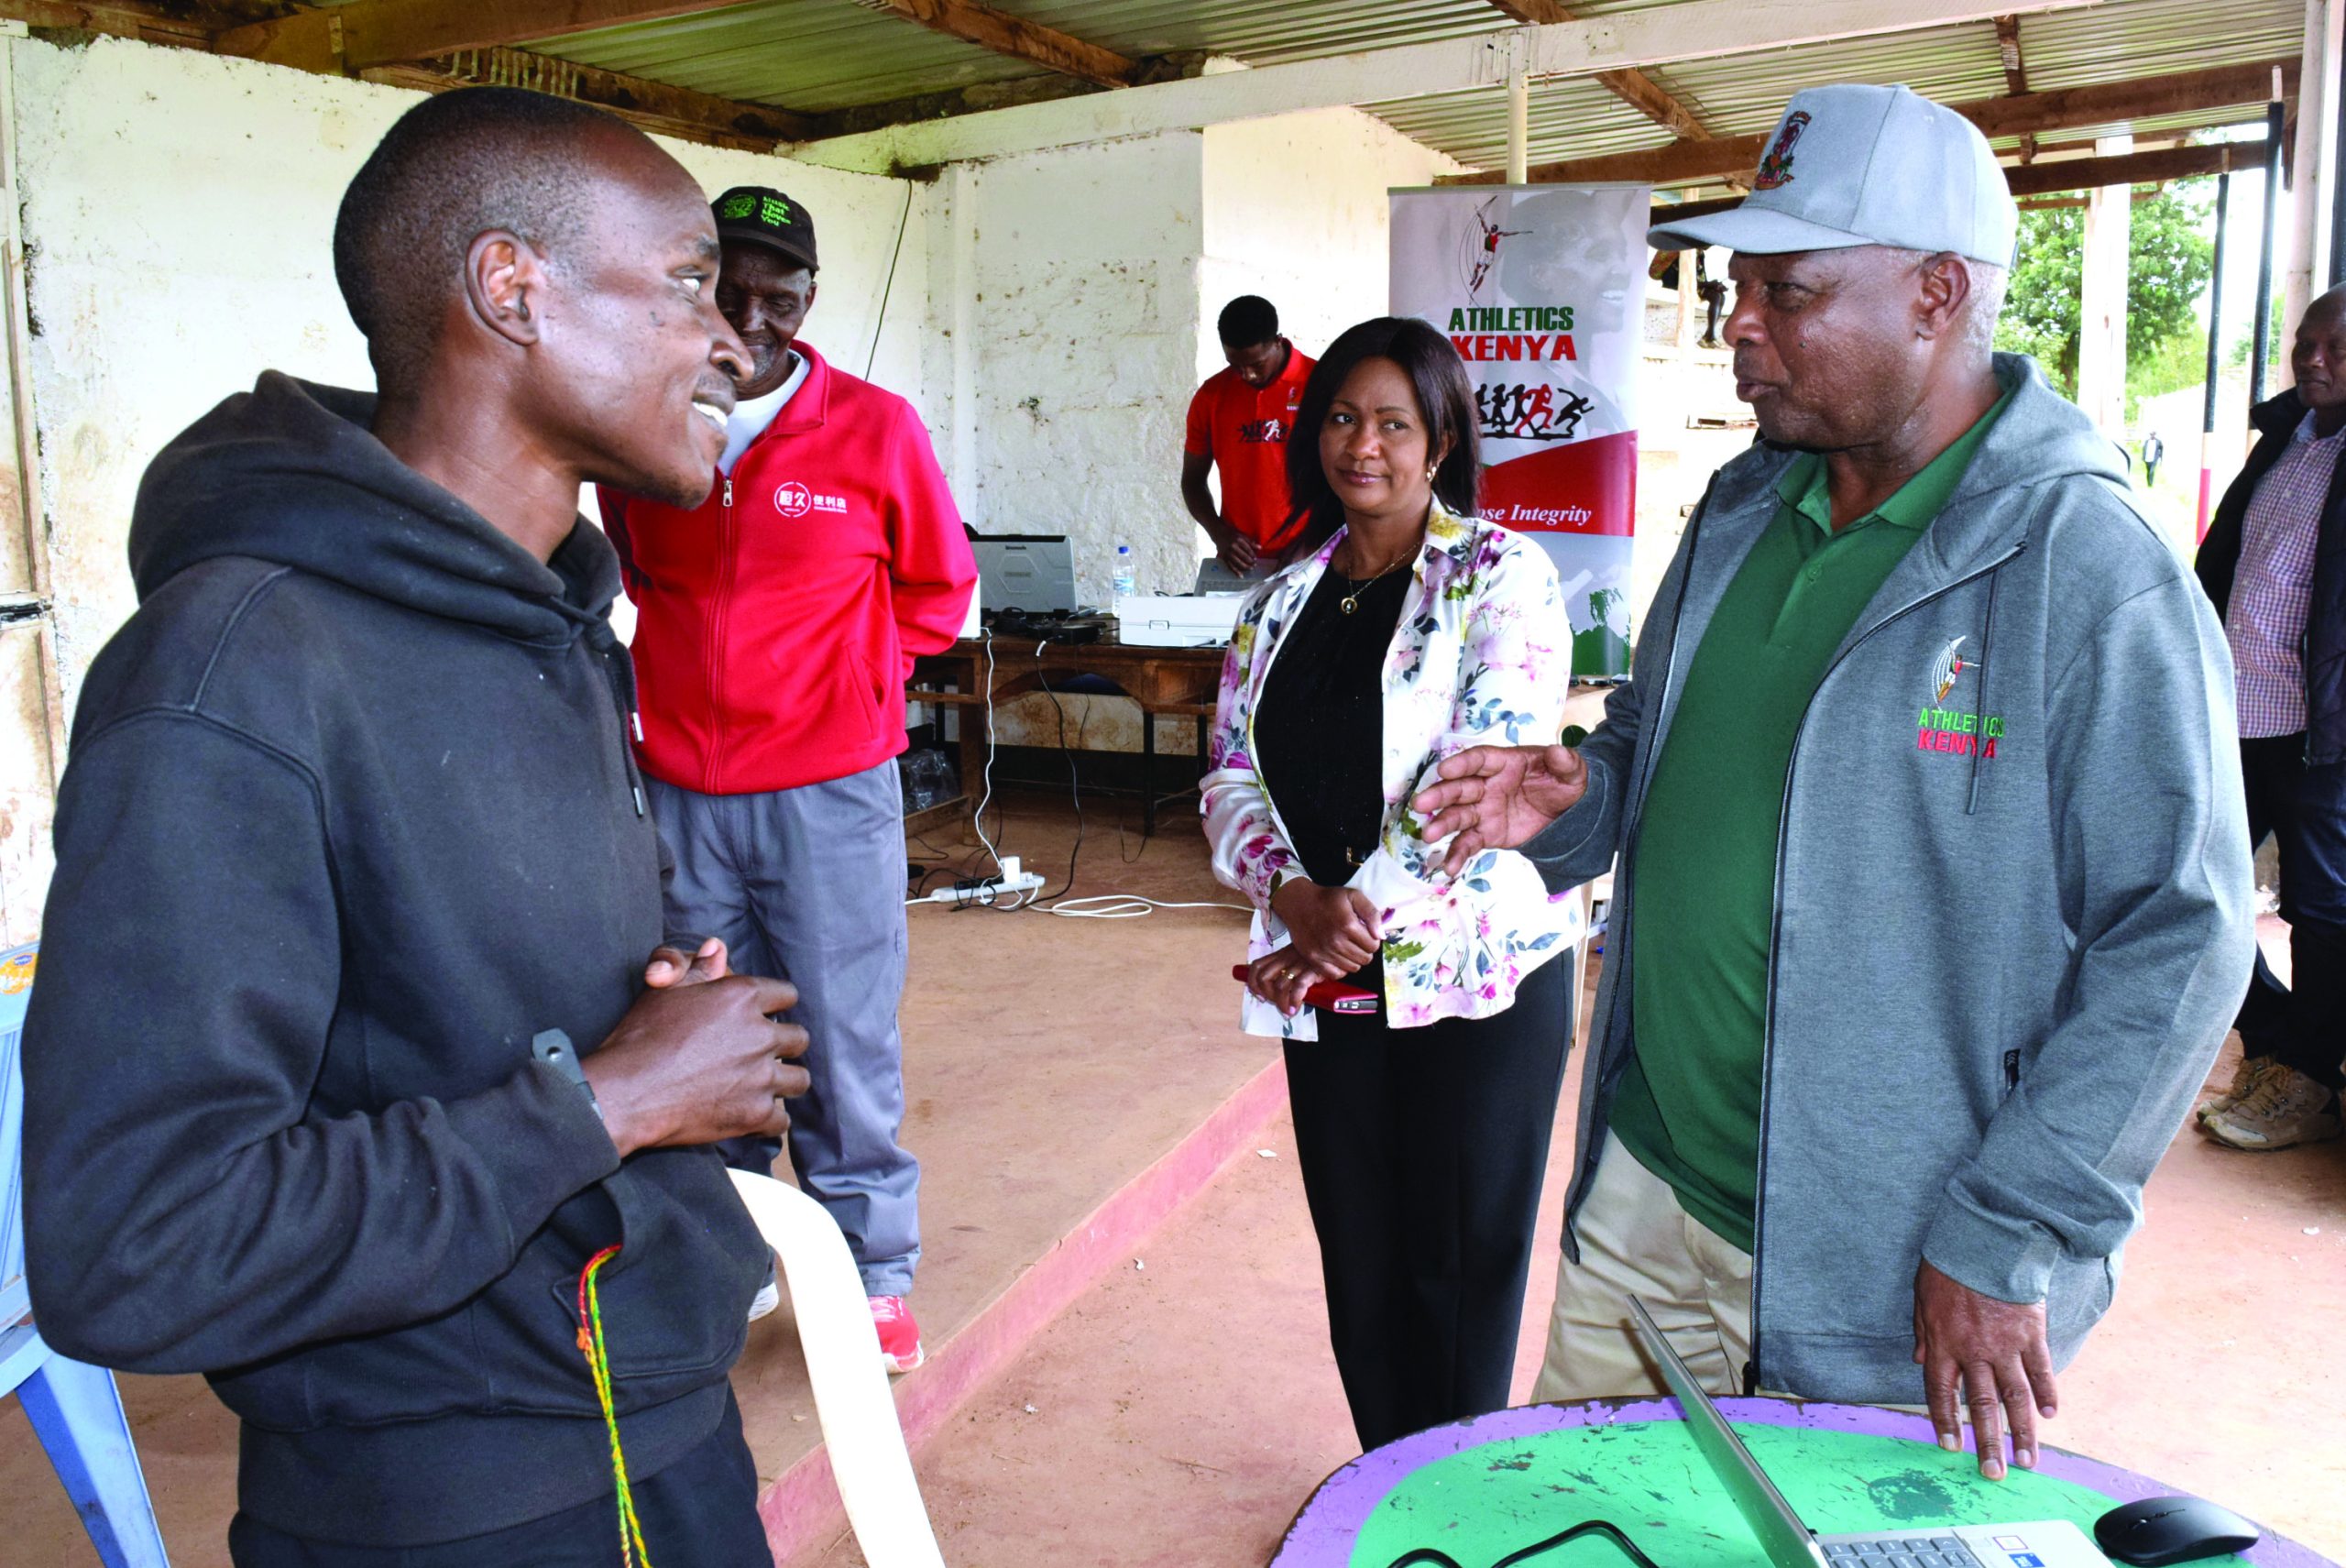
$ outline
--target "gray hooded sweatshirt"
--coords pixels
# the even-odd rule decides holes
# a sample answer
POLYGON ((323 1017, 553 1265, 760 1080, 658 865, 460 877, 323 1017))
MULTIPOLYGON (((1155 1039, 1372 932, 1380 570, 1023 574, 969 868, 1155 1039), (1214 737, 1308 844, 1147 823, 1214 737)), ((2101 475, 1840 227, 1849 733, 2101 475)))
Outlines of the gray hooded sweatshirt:
MULTIPOLYGON (((1998 378, 2017 389, 1943 510, 1858 617, 1808 702, 1784 780, 1766 1014, 1750 1387, 1845 1401, 1921 1403, 1922 1372, 1913 1362, 1913 1282, 1920 1257, 1970 1288, 2010 1302, 2046 1301, 2055 1363, 2066 1365, 2112 1300, 2121 1245, 2142 1220, 2143 1186, 2208 1069, 2246 988, 2253 944, 2253 888, 2225 635, 2186 568, 2134 508, 2112 445, 2023 357, 1997 356, 1998 378)), ((1640 813, 1689 664, 1729 583, 1774 514, 1791 452, 1758 446, 1718 471, 1659 588, 1627 683, 1580 751, 1590 770, 1585 798, 1524 847, 1554 888, 1573 885, 1619 863, 1568 1212, 1586 1195, 1617 1082, 1635 1048, 1631 939, 1640 813)))

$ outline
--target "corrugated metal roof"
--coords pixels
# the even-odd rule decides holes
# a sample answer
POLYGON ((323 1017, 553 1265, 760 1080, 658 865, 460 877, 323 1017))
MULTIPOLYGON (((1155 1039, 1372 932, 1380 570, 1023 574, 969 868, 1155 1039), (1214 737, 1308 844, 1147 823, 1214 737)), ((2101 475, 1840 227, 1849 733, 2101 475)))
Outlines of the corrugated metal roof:
MULTIPOLYGON (((818 113, 977 86, 1047 77, 1050 72, 850 0, 758 0, 754 3, 657 22, 579 34, 537 46, 545 53, 725 96, 818 113)), ((992 0, 1000 8, 1132 58, 1206 51, 1264 65, 1501 30, 1516 25, 1486 0, 992 0)), ((2088 8, 2023 16, 2019 30, 2030 86, 2040 91, 2293 56, 2302 41, 2303 0, 2111 0, 2088 8)), ((2007 90, 1993 27, 1982 23, 1652 67, 1648 73, 1720 136, 1763 132, 1797 87, 1830 81, 1902 82, 1945 102, 1999 96, 2007 90)), ((1532 92, 1531 160, 1542 162, 1660 146, 1671 137, 1590 79, 1537 82, 1532 92)), ((1493 167, 1505 159, 1505 94, 1484 90, 1363 105, 1413 137, 1473 165, 1493 167)), ((1584 0, 1584 14, 1608 15, 1684 3, 1688 0, 1584 0)))
MULTIPOLYGON (((1944 103, 1999 97, 2008 91, 1993 26, 1982 23, 1682 62, 1649 71, 1718 136, 1766 132, 1791 94, 1801 87, 1836 81, 1902 82, 1944 103)), ((2043 91, 2289 57, 2300 48, 2303 7, 2294 0, 2118 0, 2088 9, 2023 16, 2019 28, 2029 87, 2043 91)), ((1398 128, 1469 163, 1495 168, 1505 155, 1506 107, 1500 93, 1485 92, 1364 105, 1398 128)), ((1544 96, 1577 87, 1569 114, 1587 112, 1586 83, 1548 82, 1533 88, 1532 163, 1659 147, 1671 138, 1614 100, 1615 113, 1557 127, 1540 110, 1544 96)), ((2232 115, 2160 116, 2134 126, 2144 133, 2224 120, 2253 119, 2260 110, 2245 107, 2232 115)), ((2059 132, 2062 140, 2079 140, 2130 128, 2117 125, 2059 132)))
POLYGON ((816 113, 1042 74, 1038 67, 844 0, 761 0, 751 4, 655 22, 591 31, 527 47, 547 54, 718 95, 816 113))

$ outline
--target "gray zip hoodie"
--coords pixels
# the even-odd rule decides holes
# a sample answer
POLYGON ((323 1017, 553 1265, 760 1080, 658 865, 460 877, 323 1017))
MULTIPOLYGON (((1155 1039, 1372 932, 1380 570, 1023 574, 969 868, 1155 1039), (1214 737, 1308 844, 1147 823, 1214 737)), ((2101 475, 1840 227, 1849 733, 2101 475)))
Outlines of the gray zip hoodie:
MULTIPOLYGON (((1912 1283, 1920 1257, 1977 1291, 2009 1301, 2046 1300, 2055 1363, 2065 1365, 2111 1302, 2122 1243, 2142 1220, 2143 1187, 2207 1070, 2244 992, 2253 953, 2253 892, 2226 641, 2184 565, 2134 509, 2113 447, 2022 357, 1997 356, 1998 378, 2018 389, 1937 519, 1867 606, 1825 673, 1798 729, 1785 781, 1766 1018, 1750 1387, 1847 1401, 1921 1403, 1922 1373, 1913 1361, 1912 1283)), ((1719 470, 1659 589, 1628 682, 1580 751, 1590 768, 1586 797, 1524 848, 1557 888, 1619 868, 1580 1116, 1580 1158, 1567 1212, 1586 1194, 1617 1084, 1635 1048, 1631 942, 1640 811, 1691 661, 1731 578, 1772 517, 1791 453, 1759 446, 1719 470)))

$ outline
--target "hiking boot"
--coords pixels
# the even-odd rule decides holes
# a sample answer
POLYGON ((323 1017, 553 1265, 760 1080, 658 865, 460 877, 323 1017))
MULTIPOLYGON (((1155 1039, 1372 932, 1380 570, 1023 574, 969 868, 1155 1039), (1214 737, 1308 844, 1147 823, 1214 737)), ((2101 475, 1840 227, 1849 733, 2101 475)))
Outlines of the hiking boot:
POLYGON ((2216 1141, 2239 1149, 2262 1152, 2337 1137, 2341 1131, 2334 1091, 2302 1073, 2275 1062, 2236 1103, 2203 1121, 2202 1131, 2216 1141))
POLYGON ((918 1327, 903 1296, 871 1296, 868 1300, 882 1349, 883 1365, 891 1374, 907 1373, 922 1365, 926 1359, 918 1327))
POLYGON ((2260 1078, 2276 1065, 2275 1058, 2268 1056, 2244 1055, 2236 1067, 2232 1082, 2227 1090, 2198 1108, 2195 1119, 2203 1124, 2212 1115, 2229 1110, 2250 1093, 2260 1078))

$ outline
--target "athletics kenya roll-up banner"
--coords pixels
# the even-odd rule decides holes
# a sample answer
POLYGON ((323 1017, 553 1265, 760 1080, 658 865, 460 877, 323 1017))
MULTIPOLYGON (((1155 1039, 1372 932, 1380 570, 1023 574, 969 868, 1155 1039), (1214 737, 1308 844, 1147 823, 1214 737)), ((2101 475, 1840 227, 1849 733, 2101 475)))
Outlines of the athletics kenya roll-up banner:
POLYGON ((1391 192, 1391 310, 1431 323, 1456 345, 1474 385, 1484 461, 1482 514, 1540 541, 1556 563, 1574 637, 1573 673, 1584 679, 1625 675, 1630 639, 1628 602, 1637 459, 1635 392, 1641 351, 1650 188, 1643 185, 1409 188, 1391 192))

